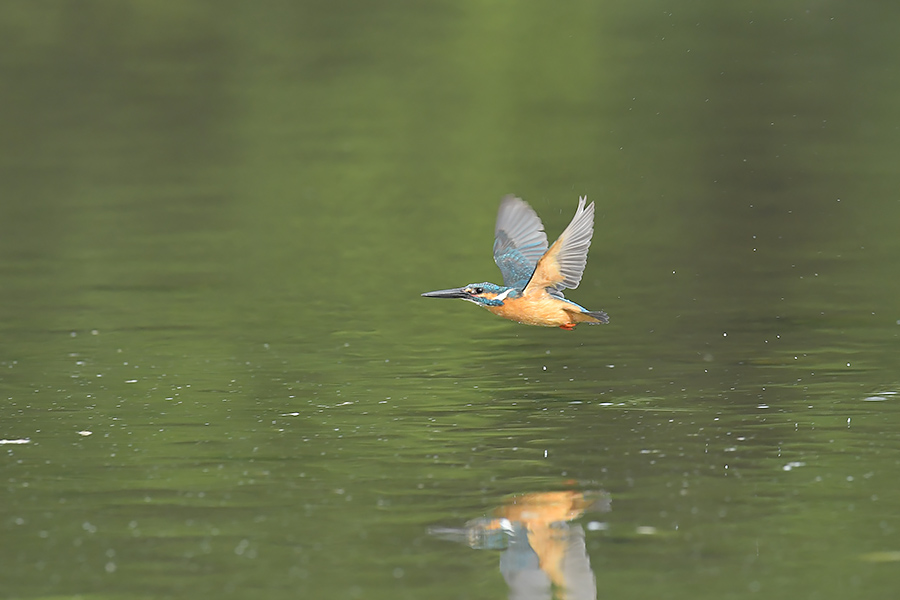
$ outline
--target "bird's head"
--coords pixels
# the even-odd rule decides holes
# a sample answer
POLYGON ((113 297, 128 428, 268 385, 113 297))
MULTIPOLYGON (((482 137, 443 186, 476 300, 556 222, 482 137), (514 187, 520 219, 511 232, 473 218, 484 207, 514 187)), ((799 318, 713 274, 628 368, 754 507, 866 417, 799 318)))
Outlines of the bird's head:
POLYGON ((518 293, 515 288, 502 286, 487 282, 481 283, 474 283, 458 288, 434 291, 420 294, 425 297, 444 298, 457 298, 469 301, 484 306, 502 306, 504 301, 510 296, 515 297, 518 293))

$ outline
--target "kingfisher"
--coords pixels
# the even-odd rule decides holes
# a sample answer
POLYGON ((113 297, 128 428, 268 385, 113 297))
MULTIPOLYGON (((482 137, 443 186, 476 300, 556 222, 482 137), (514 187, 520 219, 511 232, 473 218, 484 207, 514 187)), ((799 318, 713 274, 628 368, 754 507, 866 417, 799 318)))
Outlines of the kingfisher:
POLYGON ((424 297, 461 299, 475 303, 500 316, 524 324, 573 330, 578 323, 607 324, 609 319, 604 311, 591 311, 565 298, 562 290, 577 288, 582 278, 593 233, 594 203, 586 205, 587 196, 579 197, 578 206, 572 221, 550 248, 542 222, 534 210, 522 199, 508 194, 501 200, 496 223, 493 250, 494 260, 503 275, 503 286, 488 282, 469 284, 463 287, 422 293, 424 297))

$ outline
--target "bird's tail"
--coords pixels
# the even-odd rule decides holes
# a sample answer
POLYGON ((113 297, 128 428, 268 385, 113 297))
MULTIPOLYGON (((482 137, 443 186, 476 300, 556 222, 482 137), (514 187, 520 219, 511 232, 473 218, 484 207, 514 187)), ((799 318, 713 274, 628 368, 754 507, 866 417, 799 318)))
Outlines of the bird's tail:
POLYGON ((574 324, 582 323, 593 324, 606 324, 610 321, 608 315, 603 311, 589 311, 585 310, 579 311, 565 309, 574 324))
POLYGON ((586 318, 584 322, 591 324, 609 324, 609 318, 607 314, 603 311, 585 311, 581 316, 587 316, 592 318, 594 320, 588 320, 586 318))

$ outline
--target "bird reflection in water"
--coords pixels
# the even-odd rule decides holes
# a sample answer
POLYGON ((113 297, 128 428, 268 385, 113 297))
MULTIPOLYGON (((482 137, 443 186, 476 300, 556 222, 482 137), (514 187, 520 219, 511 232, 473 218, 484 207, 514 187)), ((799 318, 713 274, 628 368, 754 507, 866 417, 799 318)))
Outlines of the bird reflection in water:
POLYGON ((606 512, 610 510, 610 496, 604 492, 559 491, 555 492, 524 494, 513 498, 494 512, 494 516, 470 520, 463 528, 431 527, 428 534, 442 539, 464 543, 475 549, 503 550, 500 561, 500 569, 509 587, 511 600, 550 600, 555 592, 559 600, 595 600, 597 596, 595 579, 586 550, 584 530, 581 525, 572 522, 586 513, 606 512))

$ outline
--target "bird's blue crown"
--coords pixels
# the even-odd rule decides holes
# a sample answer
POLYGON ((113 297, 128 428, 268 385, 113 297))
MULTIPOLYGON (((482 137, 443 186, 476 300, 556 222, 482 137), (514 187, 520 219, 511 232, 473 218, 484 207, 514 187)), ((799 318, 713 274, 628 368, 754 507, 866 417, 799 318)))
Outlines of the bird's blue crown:
POLYGON ((515 297, 519 293, 513 288, 499 285, 488 282, 477 283, 469 284, 463 288, 471 294, 470 298, 466 298, 474 302, 486 306, 502 306, 505 299, 511 296, 515 297))

